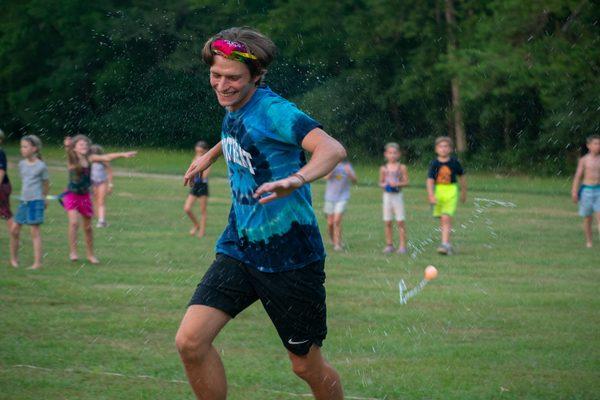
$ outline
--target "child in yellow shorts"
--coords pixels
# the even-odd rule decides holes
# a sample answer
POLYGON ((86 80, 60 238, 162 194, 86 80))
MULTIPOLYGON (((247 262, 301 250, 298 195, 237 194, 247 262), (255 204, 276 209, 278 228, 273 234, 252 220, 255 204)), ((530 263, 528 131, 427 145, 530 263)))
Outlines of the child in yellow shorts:
POLYGON ((456 158, 451 156, 453 149, 453 143, 450 137, 443 136, 437 138, 435 142, 435 151, 438 157, 430 163, 427 181, 427 188, 429 200, 433 207, 433 217, 440 218, 441 238, 441 244, 437 251, 441 254, 449 256, 452 252, 452 247, 450 243, 450 238, 452 226, 452 219, 457 208, 459 187, 460 185, 460 198, 462 203, 466 202, 467 187, 463 167, 456 158))

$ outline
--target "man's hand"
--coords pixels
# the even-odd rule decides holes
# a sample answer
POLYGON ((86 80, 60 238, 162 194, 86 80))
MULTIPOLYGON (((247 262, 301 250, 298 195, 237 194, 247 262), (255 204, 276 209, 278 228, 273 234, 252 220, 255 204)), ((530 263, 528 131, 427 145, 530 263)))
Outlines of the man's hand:
POLYGON ((272 182, 266 183, 257 188, 253 196, 255 199, 259 199, 259 204, 264 204, 289 195, 295 190, 303 185, 305 183, 297 176, 294 175, 287 178, 272 182), (269 193, 266 197, 261 197, 262 195, 269 193))
POLYGON ((196 160, 192 161, 188 169, 184 175, 184 186, 192 186, 194 179, 194 177, 200 174, 205 170, 211 166, 211 158, 206 154, 196 160))
POLYGON ((431 205, 435 205, 437 203, 437 199, 436 199, 435 195, 429 195, 429 202, 431 205))
POLYGON ((465 203, 467 199, 467 193, 463 191, 462 193, 461 191, 461 195, 460 197, 461 203, 465 203))
POLYGON ((572 191, 572 199, 575 204, 577 204, 579 201, 579 196, 578 191, 572 191))

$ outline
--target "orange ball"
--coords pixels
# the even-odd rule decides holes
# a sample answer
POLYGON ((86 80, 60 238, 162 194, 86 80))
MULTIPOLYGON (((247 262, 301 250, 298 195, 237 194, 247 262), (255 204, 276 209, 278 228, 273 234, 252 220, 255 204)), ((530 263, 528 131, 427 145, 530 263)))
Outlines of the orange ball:
POLYGON ((434 266, 430 265, 426 267, 424 273, 425 280, 429 281, 434 279, 437 277, 438 273, 437 269, 434 266))

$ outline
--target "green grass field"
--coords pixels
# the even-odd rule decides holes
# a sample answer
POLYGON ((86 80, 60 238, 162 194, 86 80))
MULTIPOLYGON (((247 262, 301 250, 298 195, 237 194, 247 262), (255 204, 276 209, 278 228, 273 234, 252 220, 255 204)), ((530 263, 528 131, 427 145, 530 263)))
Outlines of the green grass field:
MULTIPOLYGON (((550 179, 480 175, 470 177, 472 189, 467 204, 459 208, 454 239, 459 253, 447 259, 435 254, 437 235, 435 221, 430 217, 423 186, 424 170, 411 170, 414 185, 405 192, 412 256, 382 256, 383 231, 380 219, 380 191, 373 185, 377 167, 358 167, 362 184, 354 188, 345 221, 346 253, 329 253, 326 265, 329 333, 323 351, 341 374, 348 399, 594 399, 600 392, 600 346, 599 247, 586 251, 575 207, 568 197, 568 181, 563 178, 550 179), (418 283, 427 264, 437 265, 441 275, 406 305, 399 305, 398 281, 403 278, 410 287, 418 283), (512 202, 516 207, 491 206, 475 197, 512 202)), ((108 204, 110 228, 95 230, 97 255, 103 263, 99 266, 68 262, 66 215, 56 202, 51 203, 43 229, 45 269, 36 272, 8 267, 8 232, 0 225, 0 399, 192 399, 174 344, 174 335, 192 292, 213 258, 213 245, 225 224, 230 202, 222 163, 211 182, 208 236, 201 240, 186 235, 190 225, 181 211, 186 192, 177 176, 119 176, 108 204)), ((231 400, 296 399, 310 390, 291 372, 285 351, 260 304, 255 304, 229 324, 216 341, 228 373, 231 400)), ((115 166, 143 172, 174 173, 187 167, 188 153, 142 152, 137 160, 118 162, 115 166)), ((64 187, 66 172, 51 169, 53 195, 64 187)), ((23 230, 22 267, 31 263, 31 247, 27 229, 23 230)), ((313 184, 315 210, 321 210, 324 184, 313 184)), ((60 165, 60 151, 48 151, 50 165, 60 165)), ((14 167, 10 174, 17 190, 19 185, 14 167)))

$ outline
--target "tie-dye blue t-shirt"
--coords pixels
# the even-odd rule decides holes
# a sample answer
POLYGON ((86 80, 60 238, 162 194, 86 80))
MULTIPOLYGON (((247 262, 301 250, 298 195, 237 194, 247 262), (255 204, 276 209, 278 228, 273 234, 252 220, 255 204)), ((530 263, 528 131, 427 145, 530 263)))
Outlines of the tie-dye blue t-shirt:
POLYGON ((275 272, 301 268, 325 257, 322 240, 312 206, 310 185, 304 185, 285 198, 278 199, 263 205, 253 198, 253 193, 261 184, 285 178, 296 172, 307 163, 301 144, 306 134, 321 125, 301 111, 293 104, 265 87, 260 87, 243 107, 233 112, 227 112, 222 125, 222 150, 227 163, 232 195, 232 206, 230 211, 228 225, 216 245, 216 252, 228 255, 264 272, 275 272))

